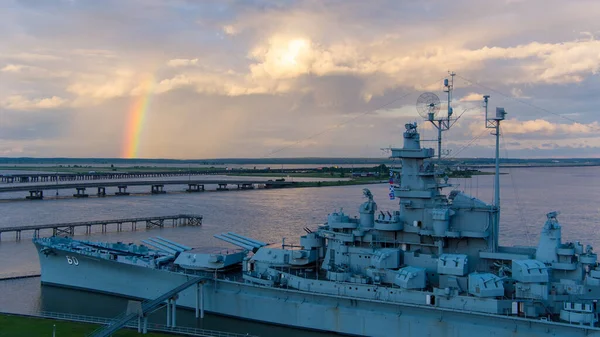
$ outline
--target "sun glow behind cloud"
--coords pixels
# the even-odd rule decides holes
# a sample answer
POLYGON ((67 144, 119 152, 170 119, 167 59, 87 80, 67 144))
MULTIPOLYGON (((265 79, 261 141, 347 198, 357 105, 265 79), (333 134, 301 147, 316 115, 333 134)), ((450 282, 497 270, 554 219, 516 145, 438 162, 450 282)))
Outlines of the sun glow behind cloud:
POLYGON ((250 66, 252 76, 259 79, 264 78, 291 78, 310 72, 311 42, 303 38, 288 38, 281 36, 272 36, 269 40, 266 46, 261 46, 256 48, 251 52, 250 57, 259 62, 250 66))
POLYGON ((308 41, 303 39, 295 39, 288 42, 287 50, 283 52, 281 58, 282 62, 282 66, 293 66, 297 65, 297 59, 301 51, 307 49, 310 45, 308 41))

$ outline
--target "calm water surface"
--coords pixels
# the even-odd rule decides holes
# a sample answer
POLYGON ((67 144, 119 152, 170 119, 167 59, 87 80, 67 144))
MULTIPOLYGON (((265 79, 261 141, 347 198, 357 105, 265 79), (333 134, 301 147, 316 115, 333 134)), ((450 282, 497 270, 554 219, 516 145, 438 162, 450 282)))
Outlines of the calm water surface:
MULTIPOLYGON (((358 215, 357 207, 363 200, 361 190, 366 187, 372 190, 380 210, 393 210, 398 208, 398 200, 390 201, 387 197, 388 187, 385 183, 365 186, 214 192, 195 194, 174 193, 165 195, 151 195, 79 199, 61 199, 37 201, 0 202, 0 227, 23 225, 193 213, 204 215, 204 224, 200 227, 167 228, 144 231, 85 235, 80 232, 76 237, 92 240, 137 242, 150 236, 161 236, 194 247, 228 245, 213 238, 214 234, 231 231, 268 242, 280 242, 283 236, 287 242, 297 242, 305 227, 313 228, 324 222, 328 213, 339 208, 352 215, 358 215)), ((580 241, 600 248, 599 214, 600 186, 600 168, 594 167, 574 168, 522 168, 501 170, 507 174, 501 176, 501 202, 502 210, 500 244, 505 245, 535 245, 547 212, 557 210, 562 212, 559 219, 563 227, 563 241, 580 241)), ((126 302, 119 298, 51 287, 40 287, 39 278, 0 281, 0 311, 28 313, 44 310, 71 312, 80 314, 114 316, 124 311, 126 302)), ((39 272, 38 258, 31 242, 27 238, 15 243, 11 234, 5 234, 0 245, 0 276, 20 275, 39 272)), ((281 328, 211 316, 198 322, 190 312, 181 314, 178 323, 207 328, 257 334, 262 336, 297 335, 306 336, 307 332, 281 328)), ((455 179, 456 188, 489 202, 493 199, 493 176, 477 176, 471 179, 455 179)), ((156 313, 153 318, 156 322, 164 319, 164 313, 156 313)))

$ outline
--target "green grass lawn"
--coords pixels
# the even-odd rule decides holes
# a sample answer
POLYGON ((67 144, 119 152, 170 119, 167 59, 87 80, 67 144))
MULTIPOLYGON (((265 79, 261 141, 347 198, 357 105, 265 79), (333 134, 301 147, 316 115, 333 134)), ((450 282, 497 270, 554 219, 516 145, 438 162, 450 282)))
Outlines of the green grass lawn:
MULTIPOLYGON (((8 315, 0 315, 0 337, 41 337, 45 336, 52 337, 53 327, 56 324, 56 337, 78 337, 85 336, 100 327, 94 324, 80 323, 48 319, 8 315)), ((136 331, 129 329, 123 329, 112 335, 116 337, 141 336, 136 331)), ((160 337, 175 336, 171 334, 149 333, 143 336, 154 337, 160 337)))

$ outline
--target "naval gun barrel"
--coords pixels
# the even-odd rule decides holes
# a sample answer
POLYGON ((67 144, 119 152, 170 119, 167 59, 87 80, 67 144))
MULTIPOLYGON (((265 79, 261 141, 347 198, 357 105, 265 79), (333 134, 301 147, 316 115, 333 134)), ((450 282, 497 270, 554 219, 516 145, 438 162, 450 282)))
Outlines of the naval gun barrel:
POLYGON ((159 236, 157 236, 156 239, 163 241, 170 244, 178 247, 185 250, 185 251, 192 250, 192 248, 175 242, 164 238, 159 236))
POLYGON ((146 240, 142 240, 143 243, 156 248, 157 249, 164 252, 174 255, 178 252, 167 247, 161 245, 157 243, 151 242, 146 240))
POLYGON ((219 239, 232 244, 243 248, 250 251, 254 251, 256 248, 247 244, 225 237, 221 235, 214 235, 215 238, 219 239))
POLYGON ((156 238, 150 238, 149 240, 155 243, 162 245, 178 252, 182 252, 186 250, 166 242, 163 242, 163 241, 156 238))
POLYGON ((226 233, 235 237, 249 241, 260 247, 268 245, 267 244, 267 243, 253 239, 231 232, 226 233))
POLYGON ((254 247, 254 249, 259 249, 257 248, 263 247, 251 241, 244 238, 238 237, 231 234, 233 233, 225 233, 221 235, 232 240, 238 241, 248 245, 252 247, 254 247))

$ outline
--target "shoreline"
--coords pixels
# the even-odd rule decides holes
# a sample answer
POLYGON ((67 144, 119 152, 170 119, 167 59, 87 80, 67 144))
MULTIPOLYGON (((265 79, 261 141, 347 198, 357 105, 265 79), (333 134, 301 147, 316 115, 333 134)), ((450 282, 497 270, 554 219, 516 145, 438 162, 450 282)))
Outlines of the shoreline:
MULTIPOLYGON (((44 172, 48 174, 89 174, 92 172, 97 174, 142 173, 159 172, 163 173, 202 174, 247 175, 277 175, 287 173, 311 172, 320 175, 332 167, 337 172, 341 171, 350 172, 354 170, 357 172, 365 172, 369 169, 373 169, 377 166, 362 166, 352 167, 347 164, 339 164, 345 166, 334 166, 328 167, 310 163, 308 164, 283 164, 286 165, 315 165, 312 167, 280 168, 263 167, 254 166, 254 168, 229 168, 225 165, 205 167, 180 167, 153 165, 138 165, 113 167, 107 166, 80 165, 76 164, 72 165, 44 166, 45 165, 0 164, 0 172, 5 171, 18 171, 26 174, 29 172, 44 172)), ((501 163, 499 168, 528 168, 581 167, 595 167, 600 166, 600 162, 574 163, 501 163)), ((443 166, 462 166, 477 170, 484 169, 493 169, 496 164, 470 164, 444 163, 443 166)), ((22 173, 13 173, 13 175, 19 175, 22 173)))

